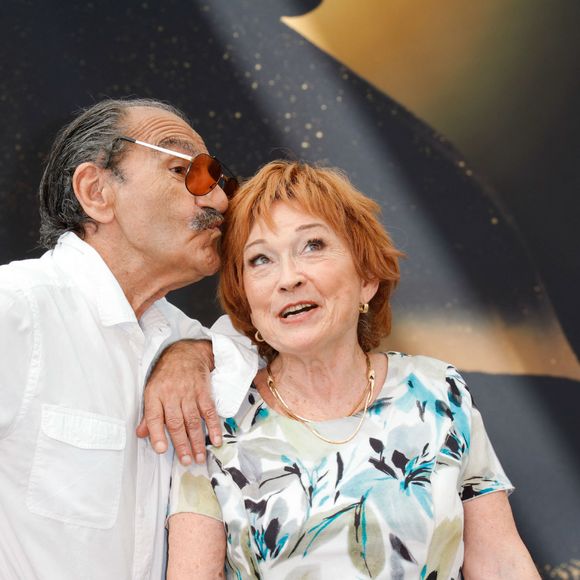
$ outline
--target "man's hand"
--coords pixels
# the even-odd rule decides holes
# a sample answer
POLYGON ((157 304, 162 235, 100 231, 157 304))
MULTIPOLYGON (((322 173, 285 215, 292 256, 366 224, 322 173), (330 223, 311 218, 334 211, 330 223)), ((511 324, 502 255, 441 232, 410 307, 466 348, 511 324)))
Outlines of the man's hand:
POLYGON ((220 446, 222 442, 221 429, 216 409, 211 395, 209 375, 214 365, 211 341, 203 340, 184 340, 173 344, 166 349, 157 362, 148 380, 144 395, 144 416, 137 429, 137 436, 142 437, 150 436, 151 444, 157 453, 164 453, 168 447, 164 426, 166 426, 180 461, 184 465, 189 465, 194 457, 197 463, 203 463, 205 459, 205 440, 202 424, 204 419, 213 445, 220 446))

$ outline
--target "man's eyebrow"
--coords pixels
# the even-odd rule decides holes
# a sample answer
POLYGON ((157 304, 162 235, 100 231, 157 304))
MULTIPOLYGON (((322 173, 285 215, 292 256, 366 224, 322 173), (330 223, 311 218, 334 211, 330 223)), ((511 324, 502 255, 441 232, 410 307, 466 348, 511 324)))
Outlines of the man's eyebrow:
MULTIPOLYGON (((328 229, 326 225, 322 223, 312 223, 308 224, 304 224, 296 228, 296 232, 304 231, 315 228, 319 228, 328 229)), ((266 242, 267 239, 261 238, 255 240, 248 244, 244 247, 244 251, 246 251, 253 246, 261 244, 266 242)))
POLYGON ((167 137, 162 140, 157 144, 158 146, 170 149, 176 149, 181 152, 185 152, 191 155, 194 155, 200 152, 200 149, 192 144, 192 142, 182 139, 175 137, 167 137))

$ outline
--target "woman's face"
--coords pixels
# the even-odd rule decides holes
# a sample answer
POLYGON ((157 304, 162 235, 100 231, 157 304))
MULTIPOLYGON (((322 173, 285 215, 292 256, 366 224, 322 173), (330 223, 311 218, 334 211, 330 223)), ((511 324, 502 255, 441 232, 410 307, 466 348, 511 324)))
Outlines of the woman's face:
POLYGON ((271 215, 274 228, 270 229, 263 220, 256 221, 251 231, 243 251, 244 267, 243 283, 251 311, 252 322, 269 344, 279 352, 301 355, 313 355, 326 349, 357 344, 358 305, 369 301, 377 290, 378 282, 364 283, 358 275, 348 246, 323 219, 307 214, 296 204, 277 202, 272 207, 271 215))

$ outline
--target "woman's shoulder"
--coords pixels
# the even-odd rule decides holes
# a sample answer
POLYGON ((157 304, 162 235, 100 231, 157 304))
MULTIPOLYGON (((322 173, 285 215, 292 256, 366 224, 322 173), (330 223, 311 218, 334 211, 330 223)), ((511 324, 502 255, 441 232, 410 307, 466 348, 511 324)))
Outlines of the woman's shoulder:
POLYGON ((455 368, 452 364, 426 355, 413 355, 401 352, 393 351, 386 351, 384 354, 388 357, 390 368, 396 367, 407 372, 412 372, 416 371, 437 376, 445 375, 449 370, 455 368))
POLYGON ((399 382, 420 381, 424 387, 442 396, 447 396, 449 389, 456 390, 462 390, 466 388, 465 381, 457 369, 450 363, 426 355, 411 355, 401 352, 389 351, 385 353, 389 361, 388 380, 399 382))

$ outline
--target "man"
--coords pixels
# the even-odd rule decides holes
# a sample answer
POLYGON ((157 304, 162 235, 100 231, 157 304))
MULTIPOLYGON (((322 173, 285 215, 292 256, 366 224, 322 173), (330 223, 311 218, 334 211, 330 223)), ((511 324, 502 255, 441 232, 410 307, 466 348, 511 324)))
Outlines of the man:
MULTIPOLYGON (((202 140, 177 110, 158 102, 145 100, 107 101, 88 109, 60 132, 50 153, 40 188, 42 242, 50 249, 41 259, 16 262, 0 268, 0 575, 4 579, 140 579, 162 577, 164 526, 172 456, 155 454, 147 440, 134 437, 142 407, 143 386, 153 361, 166 346, 183 338, 213 338, 219 398, 230 402, 233 410, 256 371, 256 356, 190 319, 163 299, 166 293, 215 273, 219 266, 217 243, 228 191, 237 185, 223 175, 220 164, 209 156, 202 140)), ((191 424, 195 452, 203 458, 195 406, 190 396, 170 409, 165 418, 173 426, 182 462, 191 462, 181 412, 191 424)), ((157 420, 153 441, 157 452, 166 448, 157 420)))

